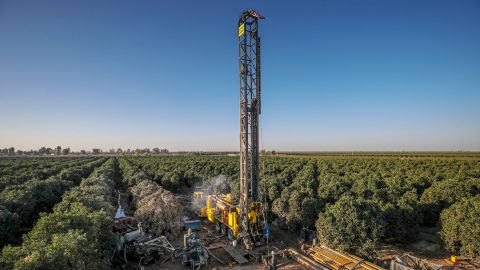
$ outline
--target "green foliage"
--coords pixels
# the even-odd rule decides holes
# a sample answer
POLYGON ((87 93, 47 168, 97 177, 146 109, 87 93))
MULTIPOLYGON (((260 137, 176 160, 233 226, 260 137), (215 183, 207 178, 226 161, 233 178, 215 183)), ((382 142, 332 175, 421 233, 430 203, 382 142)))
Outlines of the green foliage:
POLYGON ((114 209, 113 204, 115 197, 113 178, 117 167, 115 159, 109 159, 78 186, 65 193, 61 202, 56 205, 52 213, 42 213, 32 230, 24 236, 24 243, 19 247, 8 246, 4 248, 0 262, 1 269, 110 269, 110 259, 115 247, 115 238, 111 230, 114 209))
POLYGON ((15 213, 11 213, 8 209, 3 206, 0 205, 0 243, 9 243, 14 242, 15 238, 12 232, 16 230, 16 229, 19 225, 19 218, 17 214, 15 213))
POLYGON ((108 190, 106 188, 99 186, 83 186, 82 188, 74 189, 64 195, 62 201, 56 205, 55 204, 54 211, 67 211, 75 203, 79 203, 86 207, 92 211, 97 211, 102 210, 111 213, 116 209, 112 205, 112 189, 108 190))
MULTIPOLYGON (((341 246, 360 255, 370 255, 379 243, 415 242, 420 225, 436 227, 440 218, 440 212, 480 193, 480 161, 477 154, 405 153, 358 153, 298 154, 291 156, 260 156, 260 200, 266 200, 271 209, 268 213, 270 221, 276 219, 296 233, 302 227, 322 229, 317 232, 334 245, 341 246), (355 248, 354 243, 363 245, 355 248), (354 228, 350 223, 357 224, 354 228)), ((171 191, 181 192, 184 186, 190 187, 202 182, 208 182, 220 175, 226 176, 228 185, 221 185, 221 192, 231 192, 234 198, 239 197, 239 166, 238 157, 215 156, 195 156, 120 157, 117 162, 123 177, 123 182, 113 183, 118 166, 112 160, 97 170, 87 179, 82 179, 103 161, 96 158, 81 158, 4 159, 0 160, 0 220, 5 224, 20 224, 20 226, 4 226, 0 234, 0 242, 10 237, 9 231, 18 232, 18 228, 31 226, 37 218, 39 212, 52 210, 56 213, 72 211, 72 206, 79 204, 91 212, 112 212, 115 201, 113 187, 116 183, 126 189, 146 180, 151 180, 171 191)), ((30 258, 23 248, 5 247, 2 260, 7 261, 11 258, 30 258)), ((63 235, 73 242, 83 243, 84 236, 81 230, 73 229, 63 235)), ((69 245, 55 248, 68 255, 69 245)), ((457 247, 460 253, 471 254, 471 249, 457 247)), ((470 239, 471 235, 461 235, 456 242, 470 239)), ((76 260, 65 255, 72 264, 76 260)))
POLYGON ((17 226, 4 226, 9 228, 9 238, 4 241, 0 241, 0 247, 18 240, 21 229, 31 227, 38 217, 39 213, 50 211, 55 204, 60 200, 65 191, 78 184, 81 178, 86 176, 92 172, 94 168, 105 162, 106 158, 84 159, 82 163, 71 163, 76 166, 64 168, 56 175, 52 176, 47 179, 43 179, 35 178, 17 185, 11 185, 6 187, 0 194, 0 205, 16 216, 17 226))
MULTIPOLYGON (((13 268, 17 269, 110 269, 110 257, 113 252, 115 238, 111 232, 111 215, 101 211, 93 211, 76 202, 68 211, 57 211, 51 214, 46 215, 42 215, 36 225, 27 236, 21 250, 15 256, 21 255, 14 262, 13 268)), ((11 257, 7 262, 12 261, 11 257)))
POLYGON ((430 226, 434 226, 438 224, 440 212, 452 204, 465 198, 469 198, 480 193, 480 178, 460 178, 459 176, 442 181, 433 183, 432 186, 424 191, 421 197, 421 203, 424 209, 425 221, 425 225, 430 226))
POLYGON ((466 256, 475 257, 480 257, 480 195, 457 202, 442 211, 440 221, 441 229, 440 233, 446 248, 453 253, 459 253, 466 256))
POLYGON ((85 164, 98 159, 95 157, 68 157, 60 158, 42 157, 40 158, 20 158, 4 159, 0 160, 0 191, 9 186, 22 184, 32 179, 38 179, 42 180, 54 175, 61 175, 65 168, 69 168, 85 164))
POLYGON ((52 208, 55 203, 59 201, 63 192, 71 187, 72 183, 68 181, 52 178, 54 179, 38 180, 37 179, 29 181, 24 184, 16 186, 10 186, 0 194, 0 204, 4 206, 11 211, 13 211, 22 217, 21 222, 22 226, 27 226, 32 223, 36 218, 35 214, 46 211, 52 208))
POLYGON ((322 177, 319 177, 319 181, 318 196, 320 200, 326 204, 329 203, 333 203, 337 201, 343 194, 348 194, 351 189, 353 184, 352 180, 345 177, 335 177, 330 174, 328 174, 322 177))
POLYGON ((296 178, 293 180, 291 185, 283 190, 280 197, 274 200, 272 211, 279 217, 285 220, 286 224, 290 230, 294 231, 303 227, 314 228, 315 220, 320 210, 320 204, 317 195, 318 183, 317 179, 318 173, 318 168, 315 162, 308 162, 298 174, 296 178))
MULTIPOLYGON (((272 219, 276 219, 287 228, 295 232, 301 227, 314 228, 316 216, 326 212, 326 205, 335 203, 346 196, 362 202, 366 201, 381 213, 378 219, 383 219, 384 229, 379 241, 386 243, 411 242, 417 240, 418 231, 421 226, 434 226, 438 223, 440 210, 463 198, 467 198, 479 193, 478 182, 480 178, 480 161, 477 154, 413 153, 356 153, 352 155, 344 153, 329 153, 322 156, 299 154, 295 156, 261 156, 260 161, 260 178, 259 189, 262 202, 265 198, 271 207, 272 219)), ((213 177, 221 174, 226 176, 234 198, 238 198, 239 163, 237 157, 213 156, 176 156, 174 157, 149 157, 125 158, 132 166, 132 173, 142 170, 147 176, 165 187, 176 189, 183 185, 190 185, 200 180, 208 181, 213 177)), ((362 235, 368 235, 367 232, 357 231, 362 235)))
POLYGON ((175 172, 166 172, 163 176, 161 182, 162 186, 169 190, 178 190, 182 185, 182 177, 179 173, 175 172))
POLYGON ((316 224, 318 238, 320 242, 330 247, 358 254, 362 256, 369 257, 374 256, 377 247, 380 243, 385 231, 385 223, 383 215, 380 209, 375 203, 361 199, 356 199, 351 196, 342 196, 335 204, 331 204, 327 206, 325 211, 319 215, 316 224))
POLYGON ((396 204, 389 203, 382 205, 384 215, 387 226, 386 225, 384 240, 392 242, 407 242, 415 240, 419 230, 420 224, 422 224, 423 216, 421 209, 418 205, 418 196, 414 189, 406 192, 397 200, 396 204))

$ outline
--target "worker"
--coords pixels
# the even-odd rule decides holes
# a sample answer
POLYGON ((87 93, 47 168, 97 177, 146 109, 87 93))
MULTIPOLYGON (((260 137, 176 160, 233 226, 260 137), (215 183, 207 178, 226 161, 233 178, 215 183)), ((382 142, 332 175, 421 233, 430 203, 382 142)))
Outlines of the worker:
POLYGON ((265 225, 263 229, 263 240, 266 242, 268 242, 270 234, 270 227, 268 223, 265 223, 265 225))
POLYGON ((184 248, 187 249, 189 248, 189 240, 192 234, 192 231, 190 227, 187 232, 187 234, 184 234, 184 248))
POLYGON ((271 270, 275 270, 277 269, 277 265, 275 256, 275 252, 273 251, 271 251, 270 267, 269 269, 271 270))
POLYGON ((309 230, 305 227, 303 227, 301 231, 300 236, 302 240, 303 243, 306 243, 308 241, 309 237, 309 230))

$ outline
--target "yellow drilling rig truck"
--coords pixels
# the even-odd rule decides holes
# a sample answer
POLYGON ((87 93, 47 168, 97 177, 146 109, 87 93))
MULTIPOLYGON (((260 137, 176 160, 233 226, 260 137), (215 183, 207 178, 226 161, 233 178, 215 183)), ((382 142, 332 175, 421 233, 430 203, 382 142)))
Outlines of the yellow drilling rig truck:
POLYGON ((266 222, 263 211, 263 205, 258 196, 259 168, 259 116, 261 112, 261 100, 260 38, 258 30, 258 22, 265 17, 253 10, 248 10, 241 13, 238 24, 239 60, 240 98, 240 183, 239 204, 234 203, 231 194, 207 194, 205 190, 194 192, 194 205, 198 206, 197 211, 201 217, 207 217, 209 221, 215 223, 217 230, 227 235, 231 239, 236 239, 241 241, 247 249, 251 249, 254 245, 261 245, 266 222))

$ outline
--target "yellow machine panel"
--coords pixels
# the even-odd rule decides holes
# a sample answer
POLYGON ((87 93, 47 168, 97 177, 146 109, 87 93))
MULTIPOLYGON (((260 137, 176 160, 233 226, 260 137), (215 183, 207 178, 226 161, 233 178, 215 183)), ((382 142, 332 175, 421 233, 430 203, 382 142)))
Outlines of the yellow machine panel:
MULTIPOLYGON (((241 227, 239 223, 240 221, 239 214, 240 210, 237 206, 233 204, 233 199, 231 194, 213 195, 209 195, 205 196, 204 192, 198 191, 194 193, 194 204, 196 207, 196 211, 199 217, 206 217, 210 222, 222 224, 225 226, 227 234, 232 237, 237 238, 240 232, 241 227)), ((249 223, 256 223, 259 215, 261 214, 262 208, 262 202, 252 202, 250 205, 248 215, 249 223)))
POLYGON ((207 211, 206 207, 202 208, 201 208, 199 213, 199 217, 207 217, 207 211))
POLYGON ((234 226, 235 222, 235 215, 236 217, 235 213, 229 213, 228 216, 228 225, 230 226, 234 226))
POLYGON ((202 191, 198 191, 194 192, 194 198, 193 202, 194 210, 199 217, 207 217, 207 214, 206 199, 204 196, 204 192, 202 191))

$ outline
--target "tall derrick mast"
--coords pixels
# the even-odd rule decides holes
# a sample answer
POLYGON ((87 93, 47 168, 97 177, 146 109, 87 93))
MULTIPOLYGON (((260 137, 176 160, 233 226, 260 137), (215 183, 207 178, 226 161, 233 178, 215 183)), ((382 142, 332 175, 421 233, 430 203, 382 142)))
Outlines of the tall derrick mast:
POLYGON ((209 221, 213 222, 217 231, 227 235, 231 240, 235 239, 243 241, 247 250, 262 244, 264 237, 264 229, 268 230, 263 210, 264 206, 258 197, 259 169, 259 115, 261 111, 260 70, 260 38, 258 32, 258 21, 265 18, 253 10, 249 10, 241 13, 238 23, 240 98, 240 184, 239 205, 233 204, 232 194, 214 194, 206 195, 203 189, 194 192, 194 205, 201 206, 196 209, 200 217, 207 217, 209 221))
POLYGON ((261 111, 260 58, 260 37, 258 33, 258 20, 265 18, 254 10, 243 11, 240 17, 238 23, 239 56, 240 98, 240 198, 241 224, 244 231, 249 231, 248 217, 249 203, 254 202, 258 200, 259 165, 259 115, 261 111))

